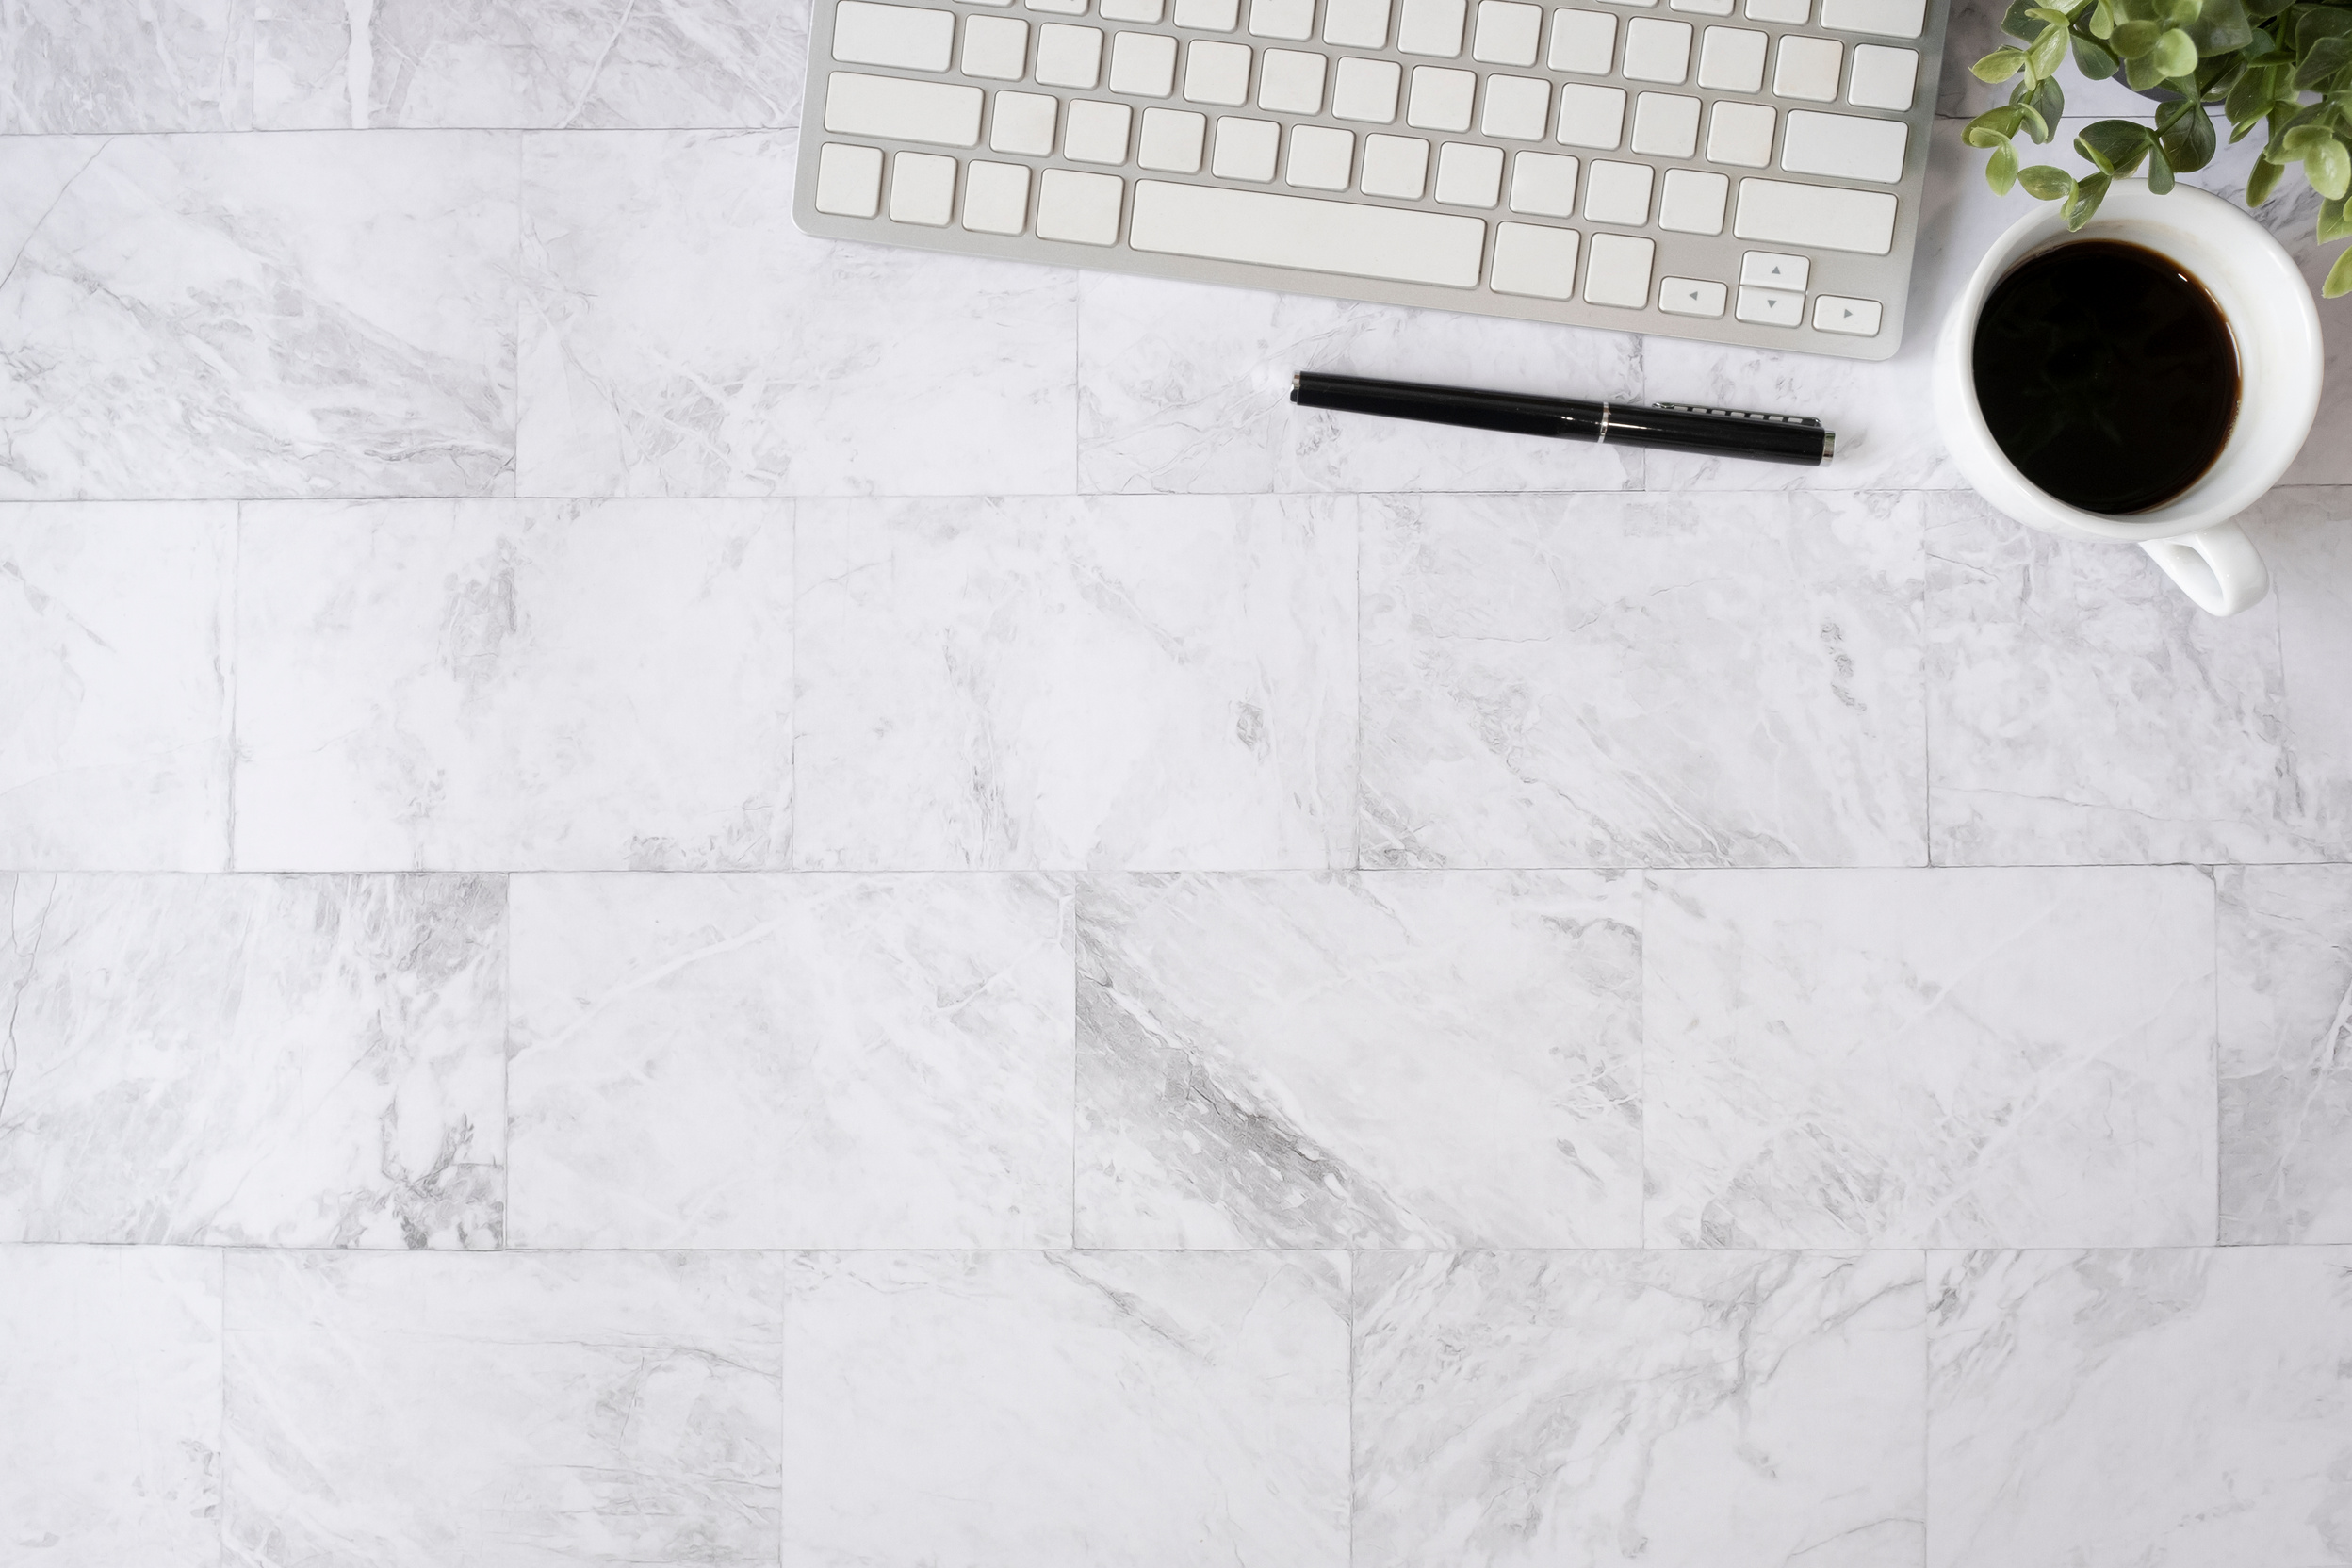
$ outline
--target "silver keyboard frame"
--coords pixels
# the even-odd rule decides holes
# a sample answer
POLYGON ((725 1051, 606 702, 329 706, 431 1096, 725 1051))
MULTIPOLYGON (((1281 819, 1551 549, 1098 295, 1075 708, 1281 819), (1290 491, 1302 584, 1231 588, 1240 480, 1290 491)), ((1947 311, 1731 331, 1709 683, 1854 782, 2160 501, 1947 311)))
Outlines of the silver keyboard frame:
MULTIPOLYGON (((1315 8, 1317 37, 1305 41, 1257 38, 1247 33, 1249 0, 1240 0, 1241 24, 1232 33, 1179 28, 1170 20, 1155 25, 1106 21, 1092 8, 1075 16, 955 0, 906 0, 902 3, 973 15, 1018 16, 1033 24, 1054 22, 1170 36, 1321 53, 1332 60, 1351 57, 1394 60, 1405 68, 1429 66, 1544 77, 1555 85, 1579 81, 1702 98, 1702 138, 1715 101, 1768 102, 1786 115, 1791 107, 1899 121, 1909 126, 1903 174, 1896 184, 1788 174, 1777 168, 1745 169, 1687 159, 1533 142, 1500 142, 1475 134, 1414 130, 1399 120, 1386 126, 1262 109, 1112 94, 1104 85, 1090 91, 963 76, 956 69, 935 73, 832 60, 834 0, 817 0, 812 16, 794 202, 795 222, 812 236, 1033 263, 1482 315, 1869 361, 1890 359, 1901 346, 1948 18, 1949 0, 1928 0, 1922 35, 1909 41, 1753 21, 1740 14, 1711 16, 1658 6, 1593 4, 1589 0, 1542 0, 1546 12, 1563 8, 1604 12, 1625 20, 1651 15, 1690 23, 1694 28, 1690 79, 1678 86, 1582 74, 1477 62, 1469 55, 1478 0, 1469 0, 1462 52, 1451 58, 1330 45, 1320 41, 1321 4, 1315 8), (817 158, 828 136, 823 127, 827 76, 833 70, 973 86, 991 95, 1004 90, 1049 94, 1063 102, 1092 97, 1144 107, 1177 107, 1206 114, 1331 126, 1363 134, 1373 131, 1571 155, 1586 169, 1595 157, 1723 173, 1733 181, 1723 235, 1713 237, 1514 215, 1505 205, 1484 211, 1436 203, 1433 175, 1422 200, 1407 201, 1252 183, 1141 170, 1132 160, 1118 167, 989 151, 985 125, 980 145, 967 149, 855 134, 838 138, 847 143, 988 160, 1123 178, 1120 242, 1108 246, 969 232, 954 222, 940 229, 891 221, 884 209, 871 220, 821 213, 814 208, 817 158), (1132 251, 1124 242, 1135 179, 1140 178, 1483 218, 1490 262, 1498 220, 1572 228, 1579 232, 1578 288, 1591 236, 1598 231, 1637 235, 1658 241, 1649 305, 1636 309, 1494 293, 1484 285, 1465 289, 1132 251), (1917 49, 1921 60, 1912 107, 1903 114, 1833 104, 1717 91, 1695 86, 1699 38, 1710 24, 1768 32, 1768 74, 1783 34, 1835 38, 1852 48, 1872 42, 1917 49), (1740 179, 1750 176, 1894 193, 1898 202, 1893 244, 1884 257, 1740 239, 1731 234, 1740 179), (1794 328, 1742 322, 1736 318, 1741 256, 1749 251, 1781 251, 1811 258, 1804 323, 1794 328), (1867 339, 1814 330, 1813 299, 1821 293, 1877 300, 1885 308, 1879 334, 1867 339), (1655 305, 1660 280, 1669 275, 1708 279, 1726 285, 1725 315, 1713 319, 1666 314, 1655 305)), ((1547 15, 1542 40, 1547 51, 1552 23, 1547 15)), ((1786 129, 1776 122, 1775 155, 1786 129)))

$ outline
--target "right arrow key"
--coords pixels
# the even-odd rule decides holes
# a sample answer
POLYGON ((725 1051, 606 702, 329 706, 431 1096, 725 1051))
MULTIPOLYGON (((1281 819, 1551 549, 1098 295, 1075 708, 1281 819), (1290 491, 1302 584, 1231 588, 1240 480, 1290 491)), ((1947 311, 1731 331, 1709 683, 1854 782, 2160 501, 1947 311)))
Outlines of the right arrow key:
POLYGON ((1883 311, 1879 302, 1856 298, 1822 295, 1816 298, 1813 315, 1813 325, 1816 331, 1868 337, 1877 335, 1881 327, 1883 311))

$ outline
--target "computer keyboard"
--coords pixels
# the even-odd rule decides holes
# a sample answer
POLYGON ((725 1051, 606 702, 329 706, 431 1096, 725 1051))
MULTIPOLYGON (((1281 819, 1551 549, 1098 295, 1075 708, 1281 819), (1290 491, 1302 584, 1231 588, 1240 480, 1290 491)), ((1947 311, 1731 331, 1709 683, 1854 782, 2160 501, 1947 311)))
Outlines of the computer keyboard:
POLYGON ((1674 0, 1558 5, 1511 0, 818 0, 794 207, 801 227, 821 236, 1870 359, 1889 357, 1900 342, 1944 27, 1945 0, 1674 0))

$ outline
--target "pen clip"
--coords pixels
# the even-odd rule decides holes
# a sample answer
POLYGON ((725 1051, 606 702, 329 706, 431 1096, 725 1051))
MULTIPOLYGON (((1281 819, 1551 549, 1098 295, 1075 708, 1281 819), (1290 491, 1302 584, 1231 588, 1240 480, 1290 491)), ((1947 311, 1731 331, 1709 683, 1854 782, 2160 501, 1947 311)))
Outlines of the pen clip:
POLYGON ((1662 402, 1652 405, 1659 408, 1763 422, 1816 429, 1821 428, 1821 421, 1814 417, 1764 413, 1719 407, 1673 402, 1662 402))

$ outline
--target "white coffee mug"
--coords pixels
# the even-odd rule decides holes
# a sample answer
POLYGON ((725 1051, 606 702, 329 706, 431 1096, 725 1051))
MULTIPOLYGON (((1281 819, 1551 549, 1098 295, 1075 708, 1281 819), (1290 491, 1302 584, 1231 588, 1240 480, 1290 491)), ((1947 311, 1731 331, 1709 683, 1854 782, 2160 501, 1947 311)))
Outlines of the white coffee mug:
POLYGON ((2065 536, 2140 545, 2197 606, 2216 615, 2232 615, 2260 601, 2269 587, 2264 562, 2233 518, 2281 478, 2303 444, 2318 410, 2325 351, 2311 289, 2283 246, 2240 207, 2183 186, 2163 195, 2150 193, 2143 180, 2117 181, 2090 224, 2070 237, 2056 204, 2042 204, 2004 234, 1982 261, 1944 324, 1936 351, 1935 398, 1943 438, 1960 473, 1991 503, 2021 522, 2065 536), (2235 424, 2222 453, 2188 490, 2161 507, 2122 516, 2098 514, 2066 505, 2033 485, 2001 451, 1983 416, 1972 377, 1973 346, 1979 316, 1992 288, 2022 259, 2067 238, 2102 238, 2135 243, 2173 259, 2207 287, 2230 322, 2239 354, 2240 400, 2235 424))

